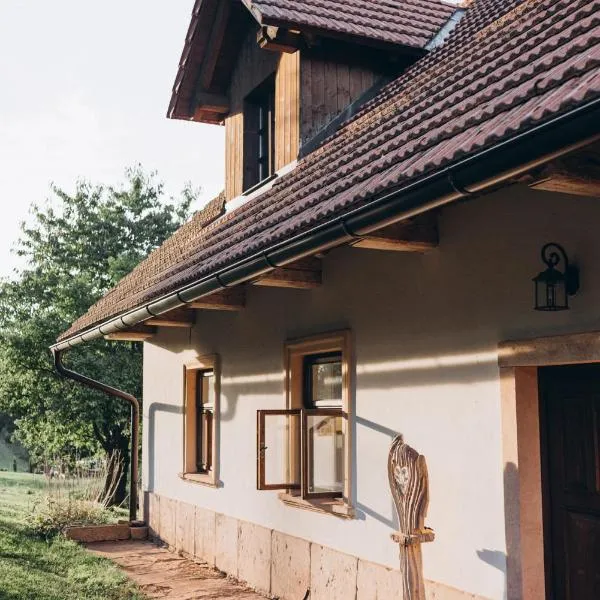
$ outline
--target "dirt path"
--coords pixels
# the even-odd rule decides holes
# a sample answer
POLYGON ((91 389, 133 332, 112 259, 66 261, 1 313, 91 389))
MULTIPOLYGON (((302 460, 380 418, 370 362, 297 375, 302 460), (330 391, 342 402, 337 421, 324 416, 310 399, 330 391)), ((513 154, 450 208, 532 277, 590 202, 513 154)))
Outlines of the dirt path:
POLYGON ((149 598, 167 598, 171 600, 264 600, 264 597, 227 578, 219 572, 207 566, 183 558, 149 542, 130 541, 128 542, 109 542, 88 544, 88 549, 94 554, 110 559, 122 568, 131 579, 135 581, 149 598))

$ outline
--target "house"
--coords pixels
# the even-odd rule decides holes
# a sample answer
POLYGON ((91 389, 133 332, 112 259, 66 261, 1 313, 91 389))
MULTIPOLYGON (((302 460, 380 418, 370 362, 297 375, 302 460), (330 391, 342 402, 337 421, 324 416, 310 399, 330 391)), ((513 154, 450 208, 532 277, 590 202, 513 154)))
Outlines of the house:
POLYGON ((600 0, 475 0, 460 6, 429 0, 197 0, 169 106, 169 117, 226 127, 226 190, 77 321, 52 348, 56 355, 96 337, 144 341, 143 472, 144 511, 154 535, 180 551, 198 557, 276 597, 293 600, 422 598, 437 599, 596 599, 600 597, 600 273, 600 87, 600 0), (416 525, 408 526, 404 510, 415 509, 416 525))

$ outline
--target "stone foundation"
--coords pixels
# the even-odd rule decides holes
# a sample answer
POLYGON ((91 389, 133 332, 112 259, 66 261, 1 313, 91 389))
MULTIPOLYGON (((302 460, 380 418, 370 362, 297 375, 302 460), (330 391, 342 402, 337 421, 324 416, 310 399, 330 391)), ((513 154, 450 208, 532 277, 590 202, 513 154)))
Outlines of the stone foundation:
MULTIPOLYGON (((310 592, 310 600, 402 600, 402 584, 400 572, 334 550, 314 543, 185 503, 147 492, 146 496, 147 516, 151 536, 167 544, 171 549, 203 561, 244 582, 259 592, 284 600, 305 600, 310 592)), ((434 582, 426 582, 427 600, 487 600, 480 597, 434 582)))

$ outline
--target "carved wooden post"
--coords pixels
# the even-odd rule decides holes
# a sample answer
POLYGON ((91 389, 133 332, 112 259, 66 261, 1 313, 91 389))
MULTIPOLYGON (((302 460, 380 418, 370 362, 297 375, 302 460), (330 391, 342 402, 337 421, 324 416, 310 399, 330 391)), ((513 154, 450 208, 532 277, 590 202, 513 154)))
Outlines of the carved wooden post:
POLYGON ((400 560, 403 579, 403 600, 425 600, 422 560, 421 543, 431 542, 436 538, 433 530, 425 527, 424 522, 427 512, 429 499, 428 476, 425 458, 405 443, 402 436, 398 436, 393 442, 390 451, 388 462, 389 481, 399 520, 399 532, 391 535, 393 541, 400 544, 400 560))

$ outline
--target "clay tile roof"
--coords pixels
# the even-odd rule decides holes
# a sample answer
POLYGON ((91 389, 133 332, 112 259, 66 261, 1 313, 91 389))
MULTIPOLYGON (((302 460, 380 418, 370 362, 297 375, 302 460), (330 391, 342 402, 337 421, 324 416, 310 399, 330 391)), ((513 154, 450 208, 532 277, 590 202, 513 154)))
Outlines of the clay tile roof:
POLYGON ((246 4, 257 9, 263 23, 284 26, 308 27, 315 30, 324 31, 418 48, 424 48, 449 19, 457 7, 438 0, 243 0, 246 4))
POLYGON ((270 190, 205 228, 189 233, 196 225, 187 225, 75 323, 61 340, 190 283, 366 203, 380 194, 439 170, 457 161, 600 97, 600 0, 476 0, 446 43, 423 58, 393 82, 319 148, 301 160, 294 171, 280 178, 270 190))

